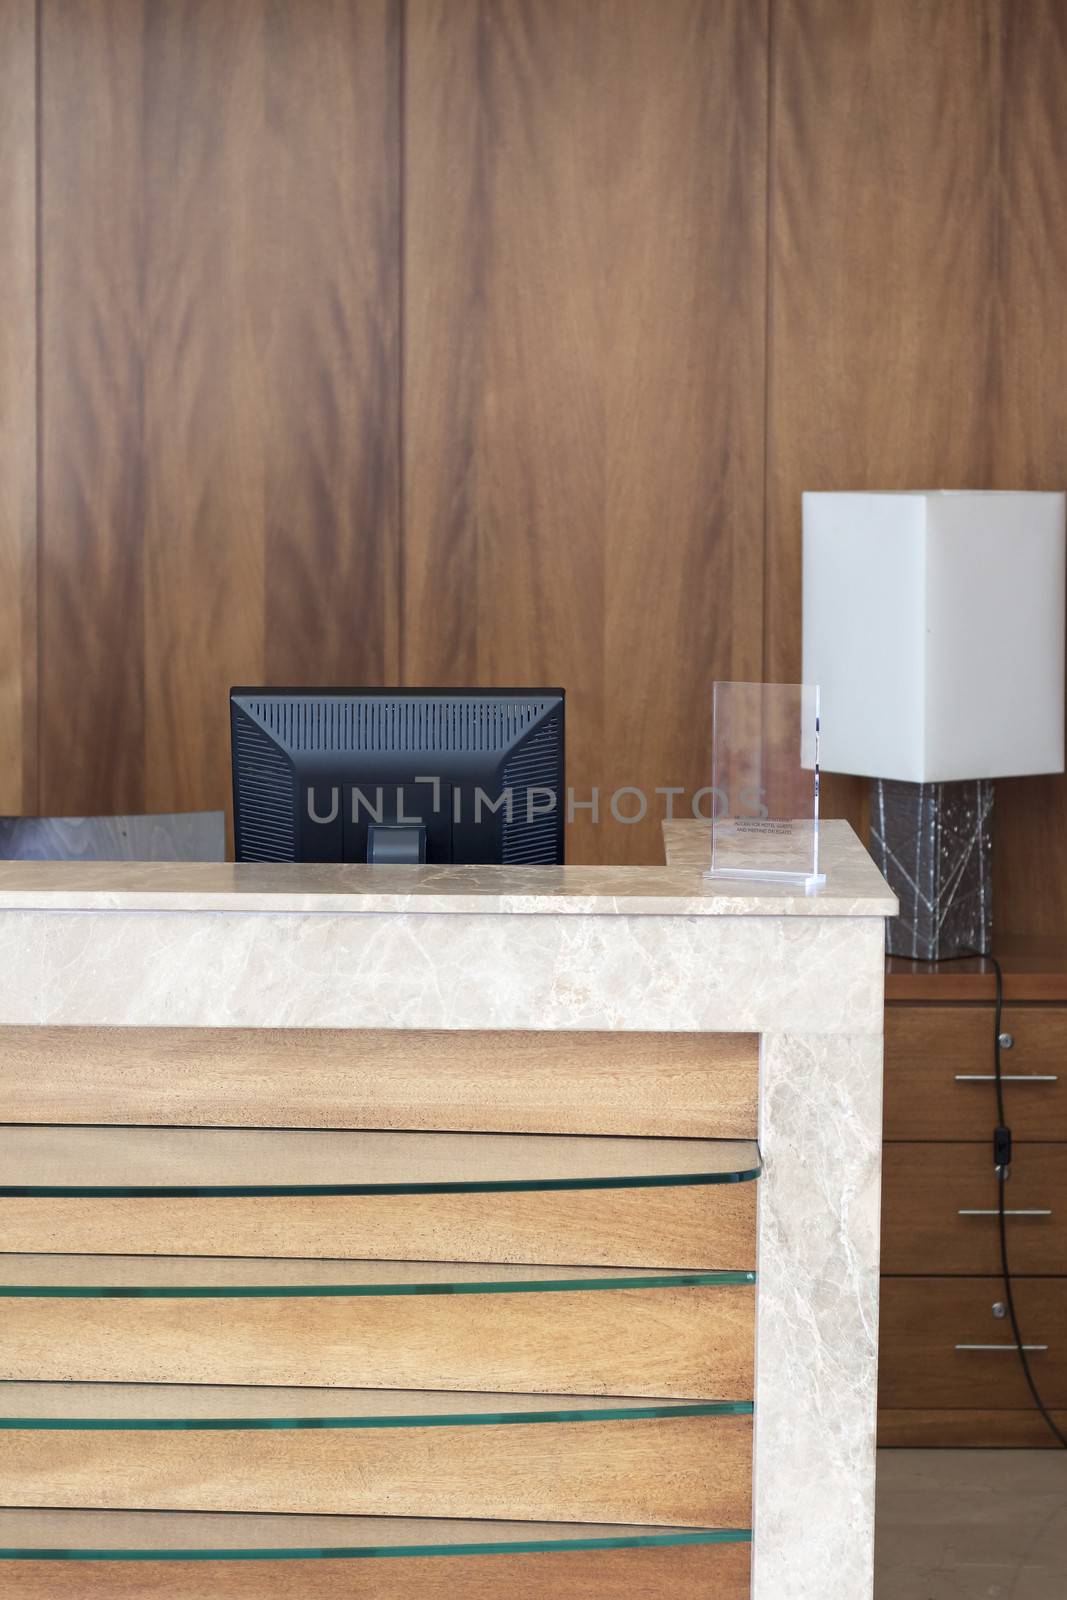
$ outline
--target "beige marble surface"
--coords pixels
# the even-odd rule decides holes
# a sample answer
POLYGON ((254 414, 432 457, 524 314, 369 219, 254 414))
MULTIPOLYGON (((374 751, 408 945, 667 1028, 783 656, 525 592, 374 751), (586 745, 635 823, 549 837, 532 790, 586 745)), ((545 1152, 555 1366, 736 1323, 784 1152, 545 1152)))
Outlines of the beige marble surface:
POLYGON ((590 916, 730 916, 881 917, 895 913, 896 900, 847 822, 825 823, 824 856, 827 884, 811 893, 777 883, 710 881, 703 876, 709 831, 704 823, 665 823, 669 865, 664 867, 514 866, 383 867, 323 865, 178 863, 0 862, 0 909, 366 913, 500 913, 590 916))
POLYGON ((881 1034, 885 928, 881 918, 839 918, 642 916, 373 914, 145 909, 123 907, 94 911, 0 910, 0 1023, 124 1026, 579 1029, 758 1032, 770 1029, 837 1034, 881 1034))
POLYGON ((878 1350, 879 1250, 882 1079, 882 1038, 764 1033, 761 1043, 760 1147, 765 1167, 758 1186, 758 1231, 753 1593, 760 1600, 868 1600, 873 1578, 875 1429, 878 1350))

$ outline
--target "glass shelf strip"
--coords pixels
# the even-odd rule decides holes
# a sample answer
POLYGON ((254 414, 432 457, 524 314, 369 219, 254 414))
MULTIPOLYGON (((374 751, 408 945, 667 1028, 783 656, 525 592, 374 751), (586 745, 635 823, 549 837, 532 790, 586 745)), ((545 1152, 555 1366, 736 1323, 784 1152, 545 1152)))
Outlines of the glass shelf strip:
POLYGON ((460 1521, 454 1520, 281 1516, 226 1514, 0 1511, 0 1560, 93 1561, 216 1561, 373 1559, 420 1556, 458 1556, 650 1548, 751 1543, 751 1529, 460 1521))
MULTIPOLYGON (((754 1286, 757 1274, 750 1271, 604 1271, 576 1269, 574 1276, 561 1275, 558 1268, 549 1276, 533 1277, 529 1268, 492 1267, 490 1278, 465 1277, 473 1269, 457 1264, 448 1270, 456 1275, 448 1279, 427 1279, 425 1263, 389 1263, 409 1275, 404 1280, 388 1281, 381 1275, 377 1281, 298 1283, 117 1283, 108 1281, 73 1283, 35 1282, 0 1283, 0 1298, 95 1299, 171 1299, 316 1298, 400 1296, 449 1296, 592 1292, 619 1290, 678 1289, 709 1287, 754 1286)), ((351 1277, 359 1276, 362 1264, 354 1262, 348 1266, 351 1277)), ((202 1263, 185 1261, 184 1270, 195 1272, 202 1263)), ((0 1277, 12 1269, 0 1256, 0 1277)), ((262 1271, 269 1281, 271 1263, 263 1262, 262 1271)), ((45 1257, 39 1269, 43 1274, 51 1270, 45 1257)))
MULTIPOLYGON (((454 1395, 440 1397, 446 1409, 410 1413, 380 1412, 357 1415, 231 1416, 208 1415, 191 1417, 155 1416, 72 1417, 48 1415, 0 1416, 0 1431, 258 1431, 303 1429, 370 1429, 518 1425, 660 1419, 675 1417, 741 1417, 754 1415, 752 1401, 656 1402, 652 1403, 588 1400, 579 1405, 543 1407, 546 1397, 527 1397, 527 1407, 518 1409, 512 1397, 500 1397, 505 1403, 500 1410, 459 1411, 452 1409, 461 1397, 454 1395)), ((264 1404, 269 1405, 268 1394, 263 1394, 264 1404)))

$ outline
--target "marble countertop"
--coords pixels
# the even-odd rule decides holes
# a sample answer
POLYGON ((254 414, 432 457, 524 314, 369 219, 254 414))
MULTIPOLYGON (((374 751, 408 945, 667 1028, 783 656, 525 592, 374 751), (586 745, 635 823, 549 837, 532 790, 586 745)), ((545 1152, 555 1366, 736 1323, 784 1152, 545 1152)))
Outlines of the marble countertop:
POLYGON ((0 862, 0 909, 189 911, 403 913, 475 913, 697 916, 885 916, 894 914, 898 903, 850 827, 844 821, 824 823, 823 852, 827 883, 812 893, 772 882, 708 880, 702 875, 709 855, 708 827, 698 822, 665 822, 666 867, 424 866, 418 867, 205 863, 0 862))

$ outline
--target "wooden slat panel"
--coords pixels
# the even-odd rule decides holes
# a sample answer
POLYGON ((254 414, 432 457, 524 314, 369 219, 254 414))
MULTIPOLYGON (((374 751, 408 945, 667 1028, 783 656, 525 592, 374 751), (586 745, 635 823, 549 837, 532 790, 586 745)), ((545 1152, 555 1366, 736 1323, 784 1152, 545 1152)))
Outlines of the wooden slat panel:
MULTIPOLYGON (((878 1443, 879 1447, 977 1449, 998 1448, 1058 1448, 1057 1442, 1038 1412, 1032 1407, 1028 1410, 880 1409, 878 1415, 878 1443)), ((1060 1429, 1067 1429, 1067 1411, 1052 1412, 1060 1429)))
POLYGON ((604 564, 604 754, 599 781, 609 790, 634 783, 650 794, 649 821, 637 827, 601 826, 599 860, 659 862, 657 785, 685 785, 689 797, 710 782, 710 697, 712 680, 760 678, 763 616, 763 518, 768 10, 764 0, 688 0, 665 7, 635 0, 599 6, 601 32, 596 51, 606 198, 600 262, 605 311, 603 560, 604 564))
MULTIPOLYGON (((237 1287, 370 1285, 379 1287, 419 1285, 432 1293, 430 1286, 456 1283, 505 1285, 551 1282, 578 1277, 611 1286, 635 1275, 633 1268, 579 1268, 572 1271, 552 1265, 435 1262, 289 1258, 128 1256, 96 1255, 7 1254, 0 1257, 0 1284, 7 1286, 51 1286, 141 1289, 196 1286, 220 1289, 237 1287)), ((679 1281, 689 1274, 666 1274, 679 1281)))
MULTIPOLYGON (((796 682, 801 666, 801 495, 804 490, 990 486, 998 414, 992 403, 996 243, 996 148, 1001 112, 988 71, 997 7, 973 0, 780 0, 774 11, 772 109, 767 518, 766 680, 796 682)), ((848 816, 858 831, 863 827, 867 784, 837 777, 825 785, 824 814, 848 816)))
POLYGON ((218 1255, 541 1262, 752 1269, 755 1253, 755 1181, 686 1184, 685 1174, 754 1170, 759 1157, 754 1145, 693 1141, 570 1139, 548 1136, 66 1128, 0 1128, 0 1163, 10 1186, 176 1187, 185 1190, 221 1185, 462 1183, 681 1174, 682 1185, 574 1190, 346 1195, 35 1196, 0 1199, 0 1249, 18 1253, 218 1255))
POLYGON ((399 80, 398 7, 391 1, 228 0, 225 6, 148 8, 146 149, 142 181, 150 200, 145 229, 151 307, 145 450, 153 488, 145 533, 148 766, 147 801, 176 809, 223 805, 229 799, 229 732, 224 697, 231 682, 372 681, 395 676, 398 406, 399 162, 397 107, 399 80))
POLYGON ((275 1429, 263 1431, 7 1431, 0 1463, 0 1501, 7 1505, 296 1512, 621 1522, 748 1527, 751 1513, 751 1418, 681 1418, 424 1427, 275 1429))
POLYGON ((270 1388, 197 1385, 150 1385, 94 1383, 31 1383, 0 1384, 0 1415, 44 1422, 104 1418, 112 1421, 178 1419, 183 1421, 244 1418, 286 1421, 329 1418, 394 1419, 389 1425, 420 1426, 424 1417, 459 1416, 488 1416, 496 1422, 502 1412, 521 1415, 551 1411, 611 1412, 623 1407, 643 1409, 654 1403, 675 1420, 684 1408, 671 1401, 652 1402, 607 1396, 509 1395, 505 1399, 494 1393, 315 1388, 291 1386, 270 1388))
POLYGON ((635 1594, 646 1600, 745 1600, 749 1593, 750 1550, 746 1544, 711 1547, 605 1551, 363 1561, 168 1563, 19 1562, 17 1572, 20 1600, 206 1600, 292 1600, 294 1591, 313 1592, 317 1600, 456 1600, 498 1600, 502 1594, 521 1600, 631 1600, 635 1594))
POLYGON ((745 0, 678 0, 667 9, 636 0, 479 4, 477 0, 415 0, 407 9, 406 69, 404 670, 406 682, 557 681, 568 689, 568 778, 582 800, 596 783, 604 788, 601 826, 582 811, 567 840, 571 860, 660 860, 655 785, 704 783, 711 678, 756 675, 760 623, 766 6, 745 0), (620 827, 606 813, 612 788, 642 784, 652 802, 646 823, 620 827))
MULTIPOLYGON (((1029 1395, 1017 1356, 1011 1349, 988 1353, 955 1351, 956 1343, 1013 1345, 1010 1321, 993 1317, 992 1307, 1004 1297, 1000 1278, 888 1278, 882 1279, 879 1402, 883 1408, 1020 1409, 1029 1403, 1029 1395)), ((1033 1375, 1046 1404, 1058 1408, 1067 1405, 1067 1279, 1015 1278, 1014 1299, 1026 1343, 1048 1345, 1048 1352, 1035 1352, 1030 1358, 1033 1375)))
POLYGON ((396 676, 399 219, 399 9, 392 0, 140 4, 140 0, 43 0, 43 281, 42 808, 55 813, 222 807, 230 794, 226 685, 268 676, 373 679, 396 676))
POLYGON ((750 1142, 456 1133, 69 1127, 0 1127, 0 1167, 4 1186, 115 1189, 176 1187, 183 1192, 215 1187, 347 1185, 409 1189, 420 1185, 531 1184, 627 1179, 654 1180, 722 1175, 727 1183, 759 1168, 758 1147, 750 1142))
POLYGON ((0 0, 0 245, 0 810, 20 813, 36 811, 36 544, 37 537, 36 186, 36 53, 34 0, 0 0))
POLYGON ((395 1259, 402 1258, 750 1270, 755 1262, 755 1183, 702 1187, 525 1193, 257 1199, 119 1200, 37 1199, 0 1201, 0 1239, 4 1250, 26 1253, 44 1250, 65 1253, 228 1254, 395 1259))
MULTIPOLYGON (((358 1377, 368 1387, 747 1399, 753 1395, 754 1290, 739 1286, 522 1293, 406 1295, 265 1299, 4 1299, 0 1327, 0 1380, 346 1386, 358 1377)), ((202 1282, 191 1262, 188 1281, 202 1282)), ((347 1281, 361 1281, 357 1263, 347 1281)))
POLYGON ((736 1137, 755 1138, 759 1040, 753 1035, 594 1033, 9 1027, 0 1029, 0 1121, 24 1122, 408 1128, 736 1137))
POLYGON ((148 510, 144 466, 144 364, 143 195, 140 181, 145 7, 137 0, 40 0, 41 82, 41 362, 42 406, 40 536, 40 810, 46 814, 136 813, 145 810, 144 703, 143 531, 148 510))
MULTIPOLYGON (((1061 88, 1067 68, 1067 17, 1059 0, 1020 6, 1012 0, 781 0, 774 8, 769 352, 767 678, 792 680, 800 666, 800 497, 803 490, 934 487, 1060 489, 1067 480, 1067 442, 1057 409, 1067 378, 1067 335, 1061 286, 1067 271, 1067 236, 1060 202, 1067 147, 1061 88)), ((1015 779, 998 789, 994 886, 997 932, 1061 936, 1067 912, 1067 779, 1015 779)), ((866 785, 856 779, 830 778, 824 790, 824 813, 863 819, 866 785)))
MULTIPOLYGON (((897 1143, 886 1145, 883 1153, 882 1272, 892 1274, 996 1274, 1001 1268, 997 1217, 960 1217, 959 1208, 997 1211, 998 1185, 990 1158, 991 1127, 981 1144, 897 1143)), ((1046 1209, 1050 1216, 1007 1217, 1007 1233, 1012 1270, 1034 1274, 1067 1274, 1067 1144, 1017 1144, 1006 1194, 1006 1209, 1046 1209)))
MULTIPOLYGON (((1063 176, 1067 168, 1067 122, 1061 88, 1067 76, 1067 12, 1060 0, 1038 0, 1021 8, 1011 0, 997 0, 989 35, 996 53, 1000 93, 996 156, 998 211, 995 263, 996 287, 989 297, 996 335, 986 370, 987 392, 977 391, 987 418, 993 482, 998 486, 1062 490, 1067 482, 1067 433, 1056 414, 1067 386, 1067 323, 1062 286, 1067 279, 1067 239, 1063 176)), ((993 863, 996 934, 1046 935, 1061 940, 1067 921, 1067 777, 1051 775, 997 784, 993 863)))
POLYGON ((166 1551, 208 1549, 220 1551, 339 1547, 376 1551, 383 1548, 441 1546, 487 1543, 497 1548, 506 1543, 608 1537, 618 1532, 626 1536, 664 1535, 664 1530, 638 1525, 585 1524, 373 1517, 329 1517, 231 1513, 0 1509, 0 1548, 166 1551))
MULTIPOLYGON (((993 1082, 956 1082, 956 1073, 992 1075, 994 1014, 991 1006, 899 1005, 886 1009, 884 1137, 888 1140, 988 1140, 996 1123, 996 1100, 993 1082)), ((1006 1083, 1003 1092, 1014 1137, 1019 1141, 1067 1139, 1067 1008, 1036 1006, 1006 1007, 1001 1027, 1013 1037, 1014 1045, 1000 1054, 1003 1074, 1054 1076, 1055 1082, 1006 1083)))

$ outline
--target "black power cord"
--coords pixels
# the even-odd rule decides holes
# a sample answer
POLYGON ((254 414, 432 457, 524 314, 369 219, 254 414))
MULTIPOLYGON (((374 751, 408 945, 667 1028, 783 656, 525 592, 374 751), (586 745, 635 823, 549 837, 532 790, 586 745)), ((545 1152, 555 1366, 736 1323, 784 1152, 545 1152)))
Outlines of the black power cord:
POLYGON ((1006 1220, 1006 1183, 1010 1175, 1012 1156, 1012 1134, 1006 1120, 1001 1059, 1001 1031, 1003 1004, 1003 974, 999 960, 990 954, 982 954, 980 958, 992 963, 995 975, 994 1047, 994 1078, 996 1095, 997 1123, 993 1137, 993 1151, 998 1190, 998 1224, 1001 1270, 1006 1306, 1016 1350, 1027 1385, 1035 1406, 1060 1446, 1067 1449, 1067 1437, 1057 1424, 1040 1393, 1034 1379, 1020 1329, 1014 1298, 1008 1251, 1006 1220))

